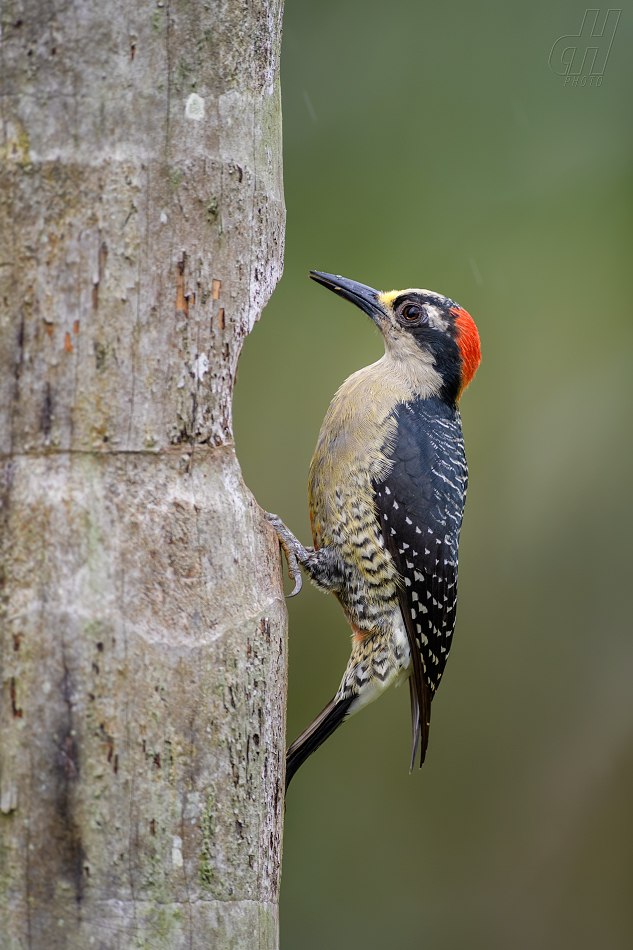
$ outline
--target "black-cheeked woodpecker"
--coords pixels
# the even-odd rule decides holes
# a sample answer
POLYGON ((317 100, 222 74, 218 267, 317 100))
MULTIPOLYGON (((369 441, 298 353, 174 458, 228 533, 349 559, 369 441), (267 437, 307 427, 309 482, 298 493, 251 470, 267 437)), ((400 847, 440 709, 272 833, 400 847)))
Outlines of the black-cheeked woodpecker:
POLYGON ((309 473, 309 502, 314 548, 305 548, 276 515, 267 514, 285 551, 297 594, 301 587, 300 565, 319 589, 335 593, 353 630, 352 653, 339 688, 331 702, 286 751, 286 787, 301 764, 350 716, 379 696, 388 686, 409 680, 412 722, 411 771, 419 748, 422 766, 428 743, 431 701, 439 685, 450 650, 456 617, 458 546, 468 478, 458 401, 480 363, 479 335, 471 316, 451 299, 427 290, 412 289, 384 293, 340 276, 311 271, 311 278, 359 307, 372 318, 384 337, 385 356, 347 378, 333 399, 322 426, 309 473))

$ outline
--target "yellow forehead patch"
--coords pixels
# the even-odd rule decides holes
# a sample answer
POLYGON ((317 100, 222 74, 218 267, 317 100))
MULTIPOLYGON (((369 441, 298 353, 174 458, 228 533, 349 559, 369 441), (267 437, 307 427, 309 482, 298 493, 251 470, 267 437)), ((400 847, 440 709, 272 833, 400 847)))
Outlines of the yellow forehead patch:
POLYGON ((420 289, 411 288, 403 290, 395 290, 383 293, 378 296, 379 303, 386 309, 391 309, 394 300, 398 297, 404 294, 415 293, 420 293, 420 289))

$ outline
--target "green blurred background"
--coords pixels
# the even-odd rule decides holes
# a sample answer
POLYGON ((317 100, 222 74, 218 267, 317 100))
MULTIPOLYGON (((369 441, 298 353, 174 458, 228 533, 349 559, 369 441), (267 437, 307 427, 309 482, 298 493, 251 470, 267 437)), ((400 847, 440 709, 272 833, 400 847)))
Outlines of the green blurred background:
MULTIPOLYGON (((282 61, 287 227, 285 275, 243 351, 235 400, 235 433, 245 479, 262 506, 279 514, 306 544, 310 539, 306 489, 309 462, 329 399, 347 375, 382 355, 381 339, 364 314, 307 280, 310 267, 338 273, 384 289, 420 286, 451 296, 471 312, 480 330, 484 362, 461 403, 471 479, 460 553, 460 603, 454 647, 434 709, 426 767, 409 777, 409 690, 388 693, 340 729, 297 773, 287 800, 281 906, 283 950, 418 950, 613 950, 633 947, 633 642, 630 614, 632 340, 631 7, 624 9, 600 87, 567 84, 547 66, 556 38, 579 32, 585 7, 577 3, 446 3, 289 0, 285 13, 282 61)), ((289 741, 299 733, 333 695, 349 655, 349 631, 337 602, 306 585, 290 608, 289 741)))

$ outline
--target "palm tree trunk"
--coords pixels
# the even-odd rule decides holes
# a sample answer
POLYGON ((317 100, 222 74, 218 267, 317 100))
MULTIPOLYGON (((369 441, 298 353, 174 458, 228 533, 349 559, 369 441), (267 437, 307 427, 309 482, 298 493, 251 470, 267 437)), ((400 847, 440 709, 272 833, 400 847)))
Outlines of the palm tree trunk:
POLYGON ((3 950, 81 948, 275 948, 282 825, 286 673, 286 623, 276 539, 243 482, 232 444, 231 399, 239 352, 281 274, 284 230, 278 68, 282 6, 280 0, 87 1, 5 0, 1 8, 0 313, 0 946, 3 950))

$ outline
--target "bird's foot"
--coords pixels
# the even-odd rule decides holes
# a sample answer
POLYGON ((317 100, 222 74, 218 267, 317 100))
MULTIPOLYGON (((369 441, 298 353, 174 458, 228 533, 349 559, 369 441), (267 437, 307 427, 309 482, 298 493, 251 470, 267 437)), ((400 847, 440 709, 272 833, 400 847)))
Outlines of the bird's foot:
POLYGON ((274 514, 264 512, 266 518, 275 530, 287 560, 289 577, 293 580, 295 585, 293 590, 287 597, 293 597, 301 591, 303 582, 300 567, 300 561, 308 555, 308 551, 303 546, 284 524, 279 517, 274 514))

